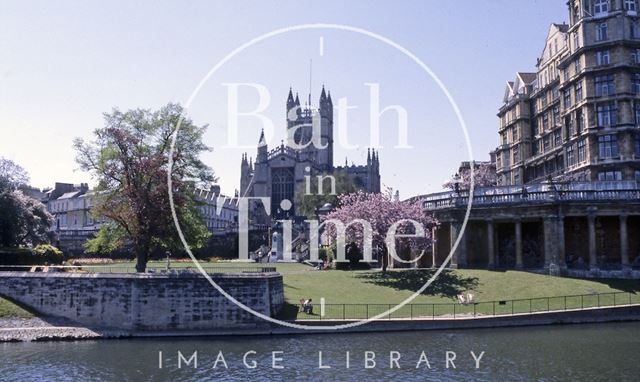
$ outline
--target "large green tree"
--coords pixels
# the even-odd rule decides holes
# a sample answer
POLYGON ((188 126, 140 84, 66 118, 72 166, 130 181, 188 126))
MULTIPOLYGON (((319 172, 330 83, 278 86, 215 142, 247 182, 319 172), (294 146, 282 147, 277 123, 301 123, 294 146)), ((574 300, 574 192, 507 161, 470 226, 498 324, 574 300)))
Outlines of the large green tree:
POLYGON ((18 187, 27 184, 29 179, 28 173, 20 166, 10 160, 0 157, 0 247, 14 247, 24 245, 31 246, 46 242, 46 233, 52 223, 53 219, 41 202, 24 194, 18 187))
POLYGON ((193 187, 206 186, 214 181, 213 171, 201 161, 200 154, 211 149, 202 142, 206 126, 197 126, 189 119, 182 116, 183 108, 175 104, 169 104, 156 111, 139 109, 122 112, 117 109, 105 114, 105 126, 94 131, 94 140, 87 142, 79 138, 73 142, 77 153, 77 161, 82 169, 91 173, 98 182, 93 194, 95 215, 106 218, 107 222, 94 240, 101 242, 88 243, 90 247, 114 249, 128 242, 136 255, 136 271, 144 272, 151 252, 163 249, 178 250, 182 247, 172 218, 167 178, 170 150, 173 137, 177 132, 171 175, 174 205, 183 231, 190 246, 195 249, 202 247, 210 235, 199 215, 193 187), (177 133, 178 123, 182 117, 180 129, 177 133))

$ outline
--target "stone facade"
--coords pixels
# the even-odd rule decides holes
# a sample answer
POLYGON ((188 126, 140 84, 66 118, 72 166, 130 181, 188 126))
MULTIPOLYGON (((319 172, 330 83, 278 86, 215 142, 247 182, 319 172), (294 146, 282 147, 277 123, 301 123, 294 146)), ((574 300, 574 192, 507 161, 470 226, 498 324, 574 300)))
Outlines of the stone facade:
MULTIPOLYGON (((253 328, 264 325, 265 321, 240 308, 216 290, 201 274, 193 273, 165 274, 104 274, 0 272, 0 295, 25 305, 46 316, 63 317, 85 326, 103 328, 113 328, 131 330, 199 330, 253 328)), ((284 306, 283 282, 280 274, 274 272, 249 274, 211 274, 212 280, 236 299, 258 312, 271 317, 275 316, 284 306)))
MULTIPOLYGON (((271 213, 271 218, 283 218, 296 216, 296 190, 304 189, 306 176, 330 175, 336 172, 344 172, 352 176, 357 186, 369 192, 380 192, 379 158, 375 151, 369 151, 366 165, 349 165, 345 159, 345 166, 334 166, 333 157, 333 106, 330 91, 328 94, 323 87, 317 108, 311 106, 311 97, 303 109, 297 94, 294 99, 292 90, 289 91, 286 107, 286 117, 288 130, 294 129, 293 139, 297 145, 306 146, 302 148, 289 147, 283 141, 279 147, 269 150, 263 133, 260 135, 255 163, 245 152, 241 158, 240 197, 271 197, 271 206, 265 206, 271 213), (321 148, 317 148, 311 141, 314 129, 318 128, 321 148), (286 199, 292 203, 292 208, 288 211, 281 210, 281 201, 286 199)), ((269 219, 264 213, 260 213, 260 208, 253 208, 252 218, 261 224, 269 224, 269 219)))
POLYGON ((545 179, 589 181, 600 180, 640 180, 640 25, 637 0, 570 0, 569 5, 569 24, 551 24, 542 54, 538 60, 535 73, 518 72, 514 81, 507 82, 502 108, 498 111, 500 144, 496 150, 498 182, 502 185, 518 185, 538 182, 545 179))
POLYGON ((435 242, 431 258, 422 266, 439 266, 444 262, 459 239, 459 243, 451 259, 451 268, 528 269, 558 275, 623 278, 640 278, 640 237, 629 232, 640 232, 640 188, 635 181, 619 182, 573 182, 562 184, 539 184, 520 187, 508 186, 477 188, 474 192, 470 216, 461 239, 462 225, 469 200, 468 191, 438 193, 423 197, 425 211, 434 215, 441 225, 433 231, 435 242))

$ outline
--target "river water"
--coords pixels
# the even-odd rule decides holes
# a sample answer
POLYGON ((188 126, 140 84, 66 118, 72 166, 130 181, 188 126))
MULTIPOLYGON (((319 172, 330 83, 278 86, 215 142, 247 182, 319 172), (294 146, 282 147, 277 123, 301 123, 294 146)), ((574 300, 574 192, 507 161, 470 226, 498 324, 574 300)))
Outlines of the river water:
POLYGON ((0 343, 0 381, 91 381, 102 380, 115 381, 286 380, 415 381, 432 380, 455 381, 489 380, 494 381, 532 380, 541 381, 631 381, 640 379, 640 323, 609 324, 442 331, 313 335, 276 337, 138 339, 61 342, 0 343), (390 365, 390 357, 398 360, 390 365), (323 359, 319 365, 320 351, 323 359))

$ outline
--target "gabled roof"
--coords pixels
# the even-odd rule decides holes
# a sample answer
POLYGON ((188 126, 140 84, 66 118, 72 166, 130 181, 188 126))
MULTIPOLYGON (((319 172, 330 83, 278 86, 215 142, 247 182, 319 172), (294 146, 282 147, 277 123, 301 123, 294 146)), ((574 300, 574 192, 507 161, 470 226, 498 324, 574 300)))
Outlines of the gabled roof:
POLYGON ((71 192, 65 193, 58 198, 57 200, 68 199, 70 199, 80 194, 80 191, 73 191, 75 192, 71 192))
POLYGON ((535 81, 538 75, 534 72, 518 72, 517 75, 522 81, 525 85, 529 85, 535 81))

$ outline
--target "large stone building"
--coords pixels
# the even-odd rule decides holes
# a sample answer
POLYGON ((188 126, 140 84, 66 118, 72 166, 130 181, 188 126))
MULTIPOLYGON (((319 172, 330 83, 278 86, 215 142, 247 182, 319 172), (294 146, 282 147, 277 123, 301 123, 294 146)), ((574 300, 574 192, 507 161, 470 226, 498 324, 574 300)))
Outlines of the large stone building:
MULTIPOLYGON (((269 150, 263 133, 260 135, 255 163, 244 153, 241 162, 240 196, 271 197, 271 206, 264 206, 270 209, 271 217, 278 218, 296 215, 296 190, 304 189, 306 176, 329 175, 339 172, 344 172, 352 176, 357 186, 369 192, 380 192, 379 158, 375 151, 369 151, 366 165, 355 165, 335 166, 333 160, 333 105, 330 93, 326 93, 323 86, 319 100, 319 105, 316 109, 309 104, 302 108, 298 95, 294 97, 291 88, 288 95, 286 106, 287 129, 295 129, 294 142, 305 148, 293 148, 283 142, 276 148, 269 150), (311 142, 313 129, 319 129, 320 143, 319 148, 311 142), (293 203, 288 212, 281 209, 281 202, 286 199, 293 203)), ((255 218, 264 223, 268 223, 264 214, 255 218)))
POLYGON ((640 180, 640 174, 640 66, 640 26, 637 0, 570 0, 569 5, 569 24, 551 24, 541 55, 537 60, 536 71, 531 73, 519 72, 514 80, 507 83, 502 106, 498 112, 499 121, 500 145, 495 152, 499 185, 517 185, 538 182, 549 178, 585 181, 604 180, 640 180))
POLYGON ((511 268, 582 277, 640 277, 640 186, 640 24, 637 0, 570 0, 569 5, 569 24, 552 24, 535 73, 518 72, 513 82, 508 82, 499 112, 499 145, 495 152, 498 187, 477 187, 472 196, 462 189, 423 196, 425 211, 434 215, 441 223, 433 232, 435 241, 431 258, 425 258, 421 266, 439 266, 451 252, 451 267, 511 268), (463 234, 464 217, 470 200, 473 205, 463 234))

